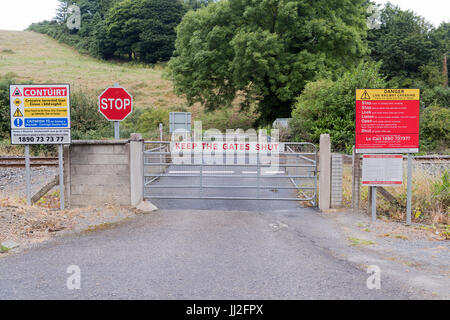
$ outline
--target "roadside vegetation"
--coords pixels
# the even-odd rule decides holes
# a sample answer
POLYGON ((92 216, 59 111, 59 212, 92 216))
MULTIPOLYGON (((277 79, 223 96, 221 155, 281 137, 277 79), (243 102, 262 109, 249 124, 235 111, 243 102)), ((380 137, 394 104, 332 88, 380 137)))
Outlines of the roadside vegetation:
MULTIPOLYGON (((439 229, 443 229, 442 232, 448 232, 448 226, 450 222, 450 173, 446 162, 430 164, 426 164, 415 161, 413 163, 413 179, 412 218, 413 222, 432 225, 439 229)), ((384 187, 389 192, 399 201, 399 205, 394 204, 378 194, 377 199, 377 212, 381 215, 400 221, 405 221, 406 217, 406 183, 407 179, 406 174, 406 164, 404 170, 404 182, 401 186, 391 187, 384 187)), ((344 207, 351 207, 352 203, 352 170, 350 165, 345 165, 343 175, 343 203, 344 207)), ((363 210, 367 210, 368 206, 368 188, 362 186, 361 191, 361 201, 360 206, 363 210)))

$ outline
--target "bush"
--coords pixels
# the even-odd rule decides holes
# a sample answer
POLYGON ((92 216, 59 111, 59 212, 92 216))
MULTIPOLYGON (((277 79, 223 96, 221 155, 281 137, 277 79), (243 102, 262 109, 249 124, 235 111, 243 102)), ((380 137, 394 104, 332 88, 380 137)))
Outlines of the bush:
POLYGON ((0 140, 9 140, 10 136, 10 123, 9 125, 10 117, 9 85, 14 81, 11 79, 0 79, 0 140))
POLYGON ((259 117, 259 114, 256 112, 255 107, 250 107, 249 109, 241 110, 238 106, 233 108, 224 108, 218 109, 214 111, 207 111, 199 116, 198 120, 202 121, 202 128, 205 130, 213 128, 217 129, 224 133, 226 129, 241 129, 246 130, 250 128, 253 128, 255 124, 259 117))
POLYGON ((165 109, 158 109, 152 107, 144 109, 135 109, 131 115, 121 124, 121 130, 128 138, 131 133, 136 132, 142 134, 144 138, 154 140, 159 140, 159 124, 163 123, 164 136, 165 134, 166 138, 169 131, 169 110, 165 109))
POLYGON ((426 108, 432 105, 438 105, 443 106, 448 108, 450 105, 450 89, 449 87, 445 88, 441 86, 434 86, 436 87, 429 88, 425 88, 422 90, 421 99, 421 104, 426 108))
POLYGON ((107 120, 98 110, 98 98, 94 94, 82 91, 71 92, 71 117, 72 139, 76 140, 81 139, 104 139, 113 137, 113 123, 107 120))
POLYGON ((446 107, 441 107, 437 105, 433 105, 423 110, 421 119, 420 146, 420 150, 425 152, 430 151, 448 153, 450 146, 450 108, 446 107))
POLYGON ((433 194, 434 198, 435 196, 436 201, 440 202, 444 208, 448 208, 450 205, 450 184, 449 171, 447 170, 446 169, 442 175, 440 180, 434 182, 432 186, 433 194))
POLYGON ((306 141, 315 143, 319 143, 320 135, 326 133, 330 134, 333 149, 336 151, 342 151, 350 153, 354 144, 355 122, 355 92, 357 88, 380 88, 384 87, 385 83, 379 72, 380 63, 366 63, 362 62, 354 70, 345 73, 341 78, 336 81, 332 81, 327 79, 318 80, 307 84, 304 91, 298 98, 292 113, 292 120, 290 123, 290 128, 295 141, 306 141))

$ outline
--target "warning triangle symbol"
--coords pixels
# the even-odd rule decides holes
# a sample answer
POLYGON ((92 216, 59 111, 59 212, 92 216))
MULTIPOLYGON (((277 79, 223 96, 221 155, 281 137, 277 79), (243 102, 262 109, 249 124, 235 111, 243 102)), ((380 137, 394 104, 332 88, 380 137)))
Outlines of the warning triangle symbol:
POLYGON ((367 91, 368 90, 364 90, 364 92, 362 96, 361 95, 361 99, 366 100, 370 99, 370 97, 367 91))
POLYGON ((17 108, 13 116, 16 117, 23 117, 23 115, 19 108, 17 108))
POLYGON ((22 95, 19 89, 20 88, 16 88, 13 92, 13 94, 11 95, 16 96, 21 96, 22 95))

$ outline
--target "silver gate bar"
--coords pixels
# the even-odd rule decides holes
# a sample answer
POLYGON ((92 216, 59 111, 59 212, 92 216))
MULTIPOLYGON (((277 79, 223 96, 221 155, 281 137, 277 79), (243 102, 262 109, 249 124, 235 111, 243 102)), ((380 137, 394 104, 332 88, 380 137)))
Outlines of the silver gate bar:
POLYGON ((146 194, 145 198, 148 199, 181 199, 202 200, 261 200, 282 201, 310 201, 314 199, 312 198, 308 198, 304 199, 300 198, 269 198, 247 197, 195 197, 173 196, 147 196, 146 194))
MULTIPOLYGON (((169 188, 167 189, 174 188, 200 188, 200 186, 198 185, 153 185, 151 186, 146 186, 146 188, 169 188)), ((314 187, 282 186, 261 186, 258 188, 263 189, 309 189, 313 191, 314 187)), ((245 189, 255 189, 259 187, 257 186, 230 186, 210 185, 203 185, 202 188, 224 188, 245 189)))

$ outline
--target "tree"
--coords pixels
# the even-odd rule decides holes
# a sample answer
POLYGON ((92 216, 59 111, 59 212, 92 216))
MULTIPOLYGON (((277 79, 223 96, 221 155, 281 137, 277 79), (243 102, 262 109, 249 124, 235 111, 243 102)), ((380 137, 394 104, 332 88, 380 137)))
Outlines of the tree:
POLYGON ((71 4, 72 3, 66 0, 58 0, 59 2, 58 7, 56 10, 56 15, 54 19, 56 21, 59 23, 65 23, 68 17, 68 9, 71 4))
POLYGON ((447 67, 447 59, 450 52, 450 23, 441 23, 439 27, 431 32, 431 40, 433 44, 433 55, 432 60, 434 64, 439 66, 443 76, 444 77, 443 82, 444 87, 448 87, 449 70, 447 67))
POLYGON ((114 44, 116 56, 127 56, 130 60, 134 58, 146 62, 154 63, 160 60, 168 60, 171 56, 174 49, 175 36, 175 28, 181 20, 185 12, 184 6, 180 1, 174 0, 126 0, 118 3, 110 9, 106 19, 106 26, 107 36, 110 42, 114 44))
POLYGON ((368 38, 370 46, 372 58, 376 61, 382 61, 381 72, 385 74, 389 80, 393 79, 392 83, 396 86, 403 87, 411 86, 418 75, 420 66, 428 64, 433 54, 433 44, 431 38, 432 25, 423 18, 410 11, 403 11, 399 8, 388 3, 382 11, 381 16, 381 27, 378 29, 373 29, 368 32, 368 38))
POLYGON ((177 93, 186 95, 189 103, 201 102, 209 110, 231 105, 236 97, 244 108, 257 102, 261 117, 260 122, 267 122, 277 117, 289 116, 294 98, 300 94, 307 81, 314 79, 320 73, 334 73, 351 67, 367 50, 363 40, 366 28, 365 19, 365 0, 340 1, 318 0, 313 2, 306 0, 224 0, 195 11, 191 11, 186 14, 177 29, 176 49, 173 57, 169 63, 170 75, 174 82, 177 93))
POLYGON ((208 5, 210 3, 212 3, 216 1, 217 0, 183 0, 184 3, 187 8, 193 10, 197 10, 208 5))
POLYGON ((304 91, 298 98, 292 113, 292 120, 290 124, 291 133, 297 141, 310 141, 315 143, 319 142, 321 134, 328 133, 333 141, 333 149, 337 151, 343 151, 350 152, 354 143, 355 123, 355 92, 357 88, 384 88, 385 82, 379 73, 380 63, 366 62, 361 64, 353 70, 345 73, 342 77, 335 81, 327 79, 308 83, 304 91))

